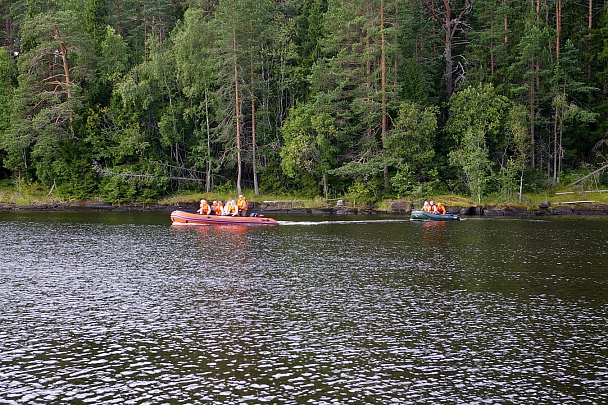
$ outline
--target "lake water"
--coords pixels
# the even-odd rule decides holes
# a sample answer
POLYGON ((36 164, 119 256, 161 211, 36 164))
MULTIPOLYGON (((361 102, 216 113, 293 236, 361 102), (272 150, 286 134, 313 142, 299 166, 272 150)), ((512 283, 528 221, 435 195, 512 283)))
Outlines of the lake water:
POLYGON ((405 217, 357 216, 275 216, 281 223, 273 227, 171 227, 168 213, 23 212, 0 212, 0 404, 516 404, 547 403, 608 404, 608 218, 584 217, 517 219, 473 218, 451 223, 412 223, 405 217))

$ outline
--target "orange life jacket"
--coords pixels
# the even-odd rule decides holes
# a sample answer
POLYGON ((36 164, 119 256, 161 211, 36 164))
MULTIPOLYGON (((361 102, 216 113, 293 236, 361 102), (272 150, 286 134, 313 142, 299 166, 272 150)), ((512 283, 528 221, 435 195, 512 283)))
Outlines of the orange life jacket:
POLYGON ((222 215, 223 208, 223 204, 218 203, 216 207, 215 213, 217 214, 215 215, 222 215))
POLYGON ((244 211, 248 209, 248 201, 244 198, 237 200, 237 207, 240 209, 238 210, 244 211))

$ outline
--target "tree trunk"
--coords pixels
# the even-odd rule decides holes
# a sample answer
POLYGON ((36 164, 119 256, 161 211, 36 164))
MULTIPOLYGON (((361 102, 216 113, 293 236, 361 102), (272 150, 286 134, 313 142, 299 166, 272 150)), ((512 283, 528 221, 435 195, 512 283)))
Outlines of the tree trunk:
POLYGON ((602 172, 603 170, 608 169, 608 164, 582 177, 568 185, 568 187, 570 187, 575 185, 598 173, 602 172))
POLYGON ((236 22, 233 18, 233 43, 234 71, 235 93, 235 107, 236 129, 236 138, 237 160, 237 193, 239 196, 242 192, 241 188, 242 172, 241 142, 241 120, 239 87, 238 82, 239 82, 238 69, 237 47, 236 34, 236 22))
POLYGON ((114 0, 114 2, 116 9, 116 24, 115 29, 117 33, 118 34, 122 36, 121 15, 121 0, 114 0))
MULTIPOLYGON (((381 127, 383 144, 383 149, 385 149, 384 145, 386 141, 388 126, 386 98, 386 45, 384 27, 385 22, 384 19, 384 0, 381 0, 380 11, 381 20, 380 24, 381 36, 381 95, 382 117, 381 127)), ((384 185, 385 189, 388 189, 390 185, 388 173, 388 167, 385 163, 383 170, 384 174, 384 185)))
POLYGON ((448 1, 443 1, 446 5, 445 30, 445 41, 444 56, 446 65, 445 66, 446 94, 447 99, 448 101, 453 93, 453 66, 452 43, 451 39, 454 31, 454 27, 452 23, 451 14, 451 8, 448 1))
MULTIPOLYGON (((257 151, 256 134, 256 120, 255 111, 256 113, 254 86, 255 82, 254 77, 254 59, 253 52, 250 52, 250 83, 251 89, 250 93, 251 99, 251 120, 252 142, 252 163, 253 179, 255 196, 259 196, 259 191, 257 178, 256 149, 257 151)), ((251 38, 251 43, 253 43, 253 38, 251 38)))
POLYGON ((562 164, 563 152, 564 150, 562 146, 563 144, 563 126, 565 111, 562 110, 560 116, 559 136, 558 151, 558 169, 557 167, 558 172, 562 172, 562 164))
MULTIPOLYGON (((62 63, 62 67, 64 72, 64 83, 66 87, 66 93, 68 99, 72 97, 71 90, 70 85, 71 87, 70 71, 68 63, 67 53, 67 49, 63 42, 60 42, 59 47, 60 55, 62 63)), ((59 31, 56 29, 54 30, 56 38, 60 37, 59 31)))
MULTIPOLYGON (((559 111, 562 107, 561 108, 561 104, 555 106, 554 119, 554 146, 553 150, 554 154, 553 159, 553 178, 554 182, 557 182, 558 164, 558 152, 560 148, 558 146, 558 128, 561 122, 559 111)), ((562 26, 561 21, 562 7, 561 0, 557 0, 556 5, 556 64, 559 70, 560 56, 560 48, 561 32, 562 26)), ((561 101, 565 103, 565 98, 561 101)))
POLYGON ((558 149, 557 145, 558 145, 557 139, 558 113, 558 109, 556 106, 555 110, 554 115, 553 141, 553 178, 554 182, 557 182, 557 155, 558 149))
POLYGON ((211 168, 212 170, 211 163, 211 136, 209 115, 209 111, 208 90, 207 85, 205 85, 205 116, 206 122, 207 144, 207 160, 206 183, 206 192, 209 193, 211 189, 211 168))
MULTIPOLYGON (((593 26, 593 0, 589 0, 588 3, 588 31, 589 29, 588 36, 589 46, 591 46, 592 35, 591 31, 593 26)), ((591 78, 592 76, 592 66, 591 62, 589 62, 587 68, 588 77, 591 78)))
MULTIPOLYGON (((534 168, 535 166, 535 85, 534 87, 535 81, 533 77, 530 81, 529 101, 530 103, 530 128, 531 150, 531 167, 534 168)), ((534 69, 534 66, 531 67, 534 69)))
POLYGON ((556 63, 560 64, 559 63, 560 58, 560 54, 562 23, 562 0, 557 0, 556 5, 556 63))
MULTIPOLYGON (((504 46, 507 47, 508 45, 508 35, 506 34, 508 31, 508 16, 506 13, 503 20, 504 29, 505 33, 504 38, 504 46)), ((507 0, 503 0, 503 4, 505 7, 506 9, 507 4, 507 0)))
POLYGON ((519 192, 518 202, 521 204, 522 203, 523 195, 523 182, 524 172, 522 171, 520 175, 520 179, 519 192))
POLYGON ((492 76, 494 75, 495 69, 494 45, 494 37, 493 39, 494 31, 494 14, 492 11, 490 14, 490 30, 492 35, 489 46, 490 46, 490 71, 492 76))
POLYGON ((453 76, 454 70, 453 71, 454 64, 452 50, 454 37, 465 16, 469 14, 472 9, 472 5, 470 0, 465 0, 464 8, 460 12, 456 18, 452 19, 452 9, 450 0, 442 0, 443 4, 443 10, 439 10, 433 1, 427 0, 422 0, 423 6, 430 12, 432 16, 440 25, 443 29, 445 34, 443 42, 444 46, 445 71, 444 72, 446 82, 445 86, 446 92, 446 99, 449 100, 454 90, 453 76))

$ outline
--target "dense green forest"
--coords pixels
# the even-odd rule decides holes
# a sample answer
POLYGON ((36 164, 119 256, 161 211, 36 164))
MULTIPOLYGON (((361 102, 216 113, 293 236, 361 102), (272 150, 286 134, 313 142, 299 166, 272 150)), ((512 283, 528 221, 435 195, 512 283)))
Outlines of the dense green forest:
POLYGON ((225 191, 335 197, 351 195, 366 201, 441 192, 469 195, 478 201, 487 196, 515 202, 522 191, 540 190, 569 182, 597 170, 594 187, 608 182, 600 169, 608 164, 607 140, 608 22, 604 1, 594 0, 41 0, 0 0, 0 12, 4 26, 0 39, 0 178, 51 188, 63 198, 100 197, 110 202, 154 200, 171 193, 185 191, 225 191))

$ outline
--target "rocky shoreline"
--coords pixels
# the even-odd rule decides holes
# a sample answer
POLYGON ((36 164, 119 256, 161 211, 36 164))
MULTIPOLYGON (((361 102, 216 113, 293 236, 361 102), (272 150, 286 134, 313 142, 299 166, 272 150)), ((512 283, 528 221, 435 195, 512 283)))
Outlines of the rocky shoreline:
MULTIPOLYGON (((608 215, 608 204, 588 201, 578 201, 580 202, 559 203, 553 204, 546 202, 539 205, 538 209, 523 208, 515 206, 487 206, 447 207, 448 213, 469 216, 505 217, 510 216, 518 217, 537 216, 592 215, 608 215)), ((57 201, 24 205, 18 205, 7 203, 0 203, 0 210, 70 211, 104 211, 108 212, 149 211, 170 212, 176 209, 194 211, 198 208, 196 204, 188 203, 179 203, 175 205, 166 205, 150 203, 135 203, 113 204, 104 202, 100 200, 78 200, 80 201, 64 202, 57 201)), ((395 215, 409 215, 414 207, 408 201, 398 200, 392 202, 387 210, 365 209, 360 209, 349 207, 339 203, 334 206, 313 208, 304 208, 296 201, 274 201, 250 202, 250 211, 268 214, 307 214, 364 215, 384 214, 395 215)))
MULTIPOLYGON (((544 216, 585 215, 608 215, 608 204, 584 202, 578 203, 565 203, 553 204, 546 202, 539 205, 538 209, 528 209, 515 206, 479 206, 457 207, 447 207, 448 214, 457 214, 463 216, 513 217, 544 216)), ((342 206, 338 206, 327 208, 300 208, 294 207, 288 202, 281 202, 263 203, 259 204, 259 212, 272 213, 300 213, 323 214, 334 214, 338 215, 351 214, 382 214, 409 215, 413 208, 409 202, 403 201, 395 201, 389 205, 388 210, 382 211, 371 209, 365 209, 361 210, 342 206)))

